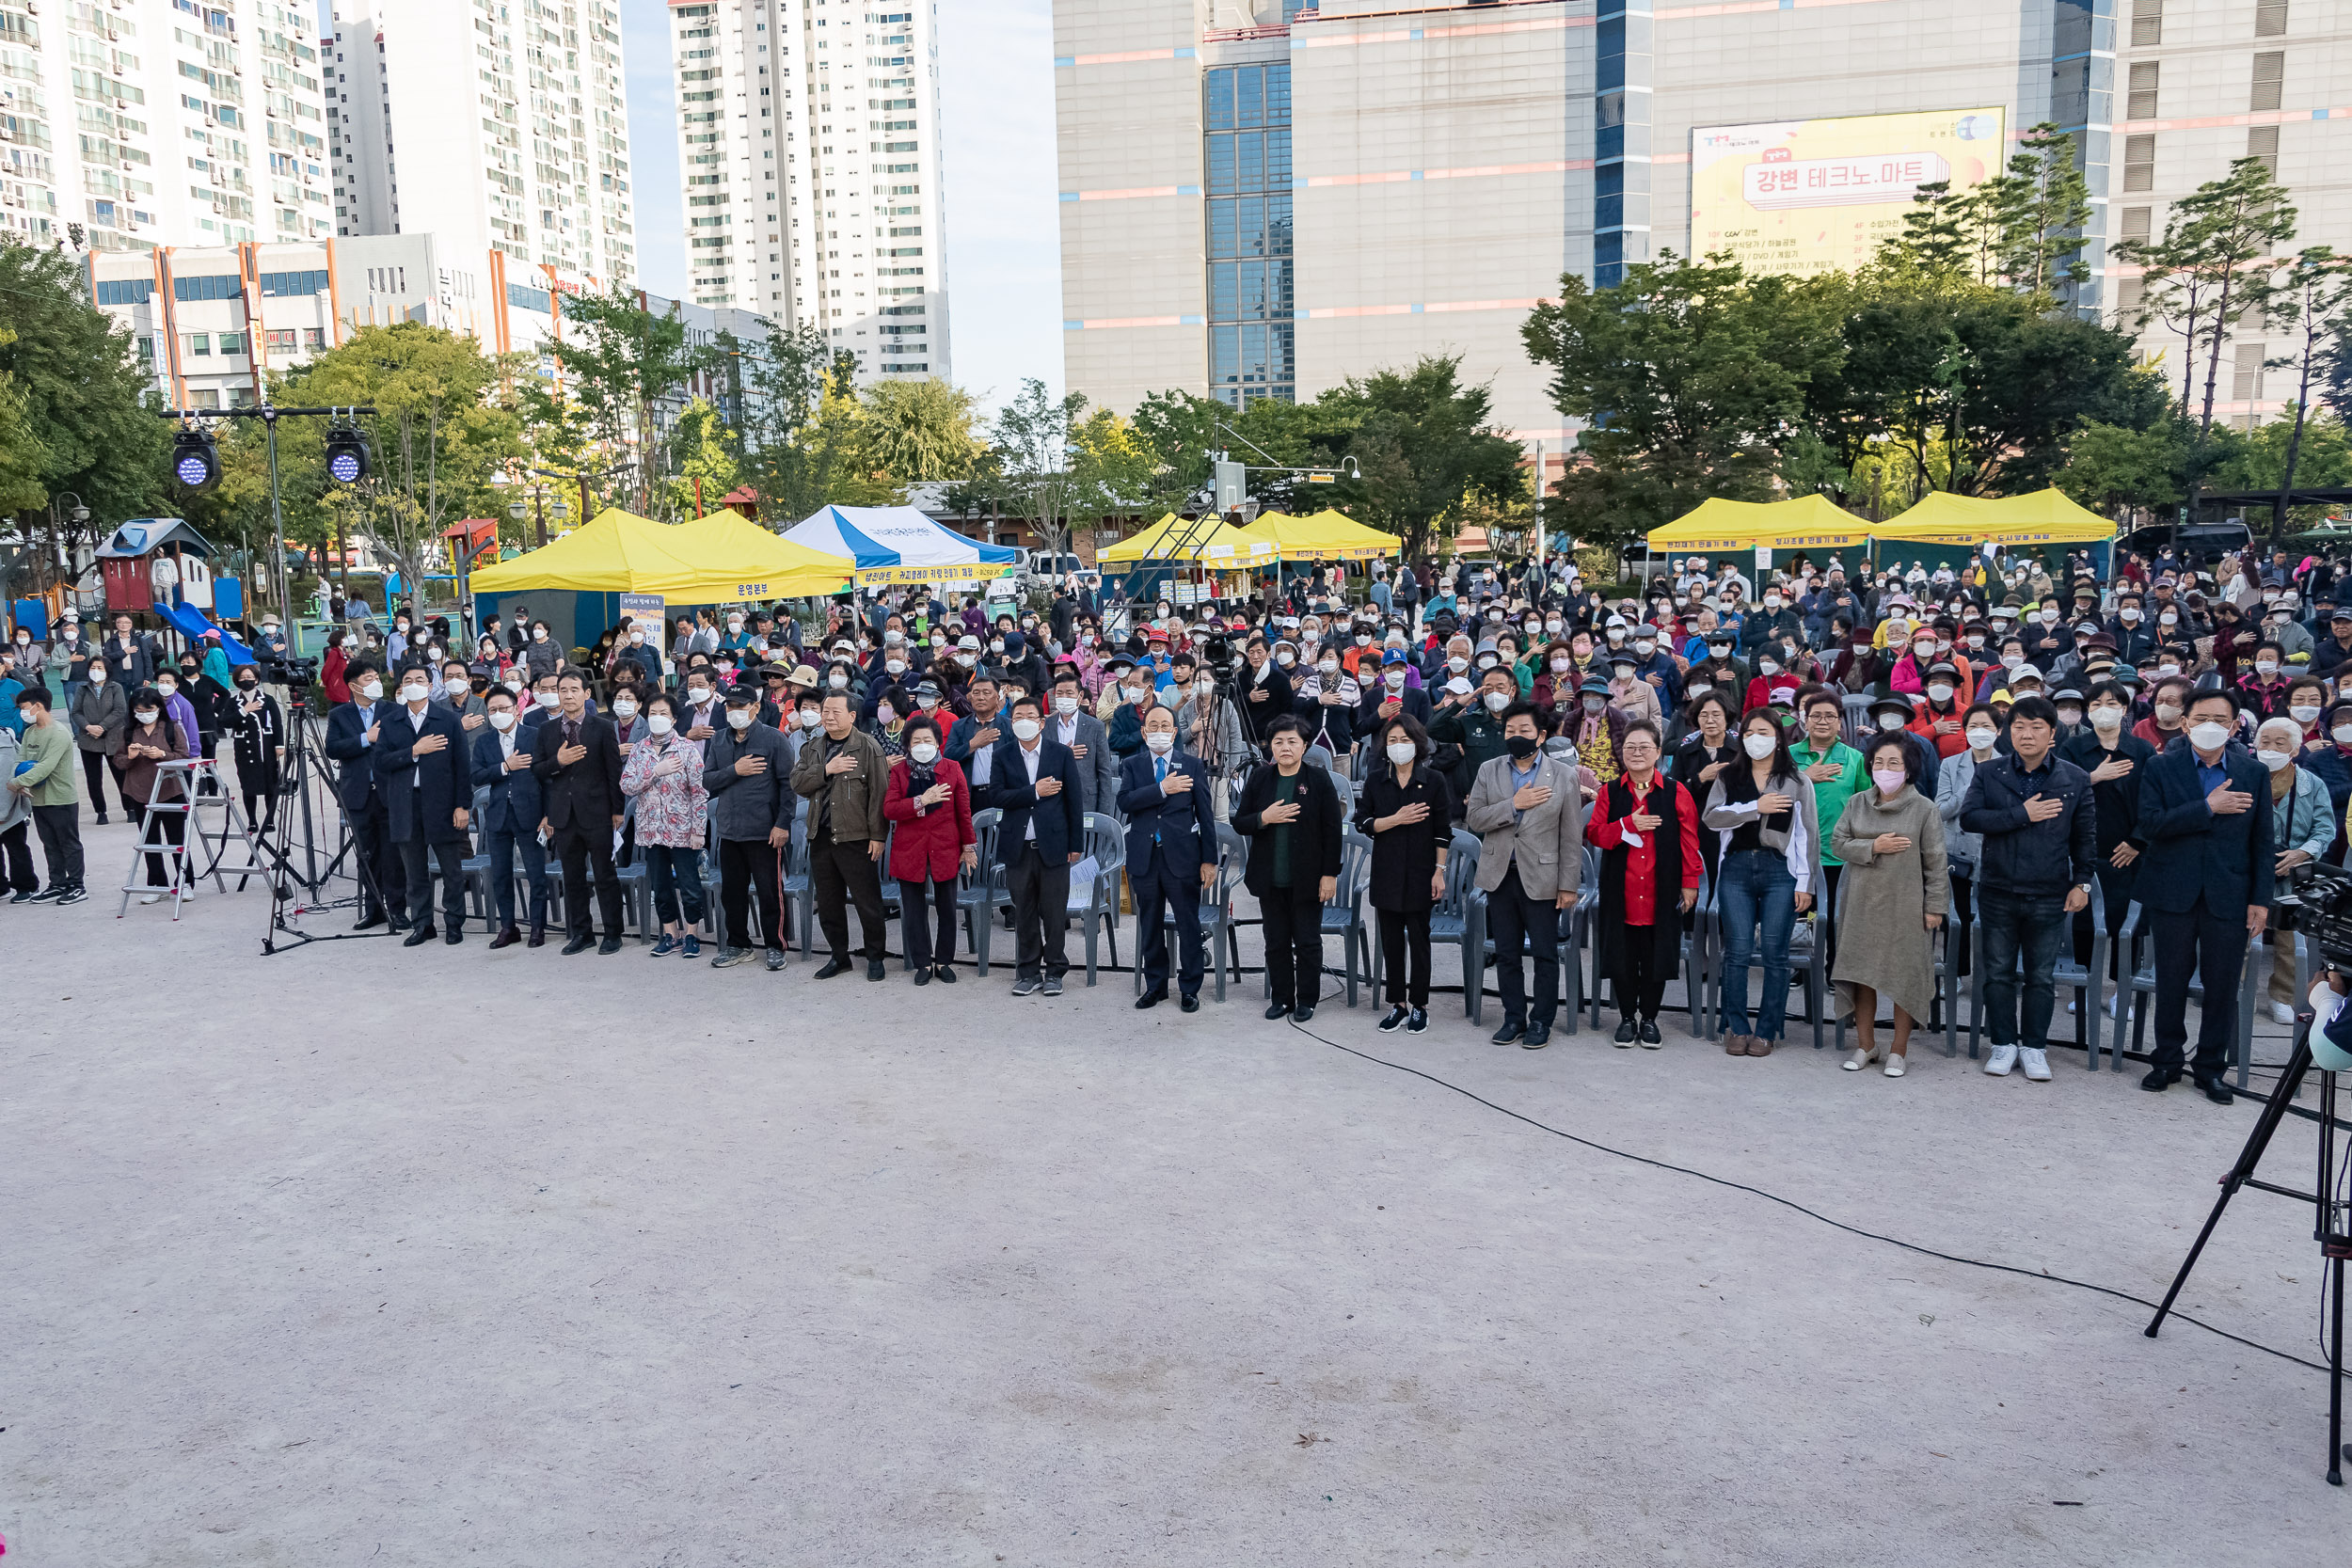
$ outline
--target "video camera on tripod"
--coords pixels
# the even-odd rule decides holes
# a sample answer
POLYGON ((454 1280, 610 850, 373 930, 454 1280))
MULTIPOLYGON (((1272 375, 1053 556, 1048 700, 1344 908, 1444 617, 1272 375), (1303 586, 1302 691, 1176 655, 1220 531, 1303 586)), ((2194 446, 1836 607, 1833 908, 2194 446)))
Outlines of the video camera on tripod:
POLYGON ((2296 926, 2309 937, 2331 969, 2352 975, 2352 872, 2313 861, 2296 868, 2290 877, 2296 907, 2296 926))

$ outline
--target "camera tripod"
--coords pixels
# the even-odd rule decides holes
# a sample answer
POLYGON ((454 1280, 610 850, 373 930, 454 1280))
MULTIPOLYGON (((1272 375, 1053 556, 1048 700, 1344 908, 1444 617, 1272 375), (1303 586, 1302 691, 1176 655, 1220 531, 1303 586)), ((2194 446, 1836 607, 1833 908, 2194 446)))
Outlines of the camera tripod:
POLYGON ((366 855, 355 853, 357 843, 346 817, 338 808, 334 820, 335 847, 328 853, 321 846, 325 826, 316 808, 315 790, 322 785, 330 799, 337 799, 338 769, 322 751, 323 742, 307 706, 307 690, 290 699, 291 755, 279 785, 280 800, 275 820, 261 835, 261 857, 271 889, 270 913, 262 951, 267 955, 325 941, 389 934, 389 928, 320 934, 303 929, 298 923, 306 915, 351 908, 385 907, 366 855), (350 882, 352 892, 340 893, 336 883, 350 882))
POLYGON ((2312 1012, 2299 1010, 2291 1055, 2233 1165, 2221 1180, 2221 1194, 2144 1333, 2155 1338, 2233 1196, 2246 1186, 2315 1206, 2314 1234, 2320 1244, 2326 1275, 2322 1298, 2327 1302, 2329 1399, 2327 1482, 2341 1487, 2346 1452, 2343 1438, 2345 1264, 2352 1257, 2352 1222, 2344 1201, 2335 1196, 2337 1119, 2336 1109, 2337 1072, 2320 1069, 2319 1109, 2314 1113, 2294 1104, 2306 1075, 2315 1069, 2309 1037, 2315 1021, 2312 1012), (2260 1180, 2255 1173, 2273 1135, 2290 1113, 2317 1121, 2319 1132, 2315 1188, 2309 1193, 2260 1180))

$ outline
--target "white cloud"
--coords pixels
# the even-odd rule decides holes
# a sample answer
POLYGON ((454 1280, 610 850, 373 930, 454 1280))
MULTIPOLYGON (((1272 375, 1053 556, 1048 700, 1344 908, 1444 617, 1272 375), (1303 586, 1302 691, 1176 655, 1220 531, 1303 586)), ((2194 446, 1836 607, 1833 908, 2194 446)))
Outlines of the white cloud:
MULTIPOLYGON (((1024 378, 1037 377, 1057 395, 1063 377, 1050 0, 946 0, 938 9, 951 341, 956 378, 993 407, 1012 399, 1024 378)), ((624 0, 623 22, 640 279, 644 287, 673 297, 687 297, 667 8, 662 0, 624 0)))

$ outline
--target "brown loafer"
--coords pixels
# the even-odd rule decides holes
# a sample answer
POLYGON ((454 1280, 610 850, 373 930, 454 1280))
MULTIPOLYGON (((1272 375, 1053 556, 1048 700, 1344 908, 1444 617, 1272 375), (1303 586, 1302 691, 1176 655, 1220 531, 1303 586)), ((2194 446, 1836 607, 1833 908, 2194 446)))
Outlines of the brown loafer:
POLYGON ((1739 1034, 1726 1032, 1724 1037, 1725 1053, 1734 1056, 1740 1056, 1746 1054, 1746 1037, 1739 1034))
POLYGON ((1774 1042, 1764 1039, 1759 1037, 1748 1037, 1747 1054, 1752 1057, 1763 1057, 1768 1056, 1773 1052, 1774 1042))

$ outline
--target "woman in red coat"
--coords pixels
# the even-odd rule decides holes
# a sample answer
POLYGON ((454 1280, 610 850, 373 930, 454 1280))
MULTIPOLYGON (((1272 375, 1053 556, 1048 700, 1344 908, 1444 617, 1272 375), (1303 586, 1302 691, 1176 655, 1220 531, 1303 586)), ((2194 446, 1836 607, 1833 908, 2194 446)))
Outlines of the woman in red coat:
POLYGON ((933 977, 952 984, 958 873, 977 866, 969 784, 960 765, 943 758, 939 726, 928 716, 908 719, 899 736, 906 754, 892 761, 883 809, 885 817, 896 826, 888 870, 899 885, 904 950, 917 986, 928 985, 933 977), (929 917, 935 910, 935 945, 929 917))
POLYGON ((348 661, 348 653, 344 645, 348 634, 339 627, 328 634, 327 646, 321 664, 320 682, 331 705, 339 705, 352 700, 344 673, 348 661))

